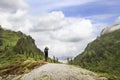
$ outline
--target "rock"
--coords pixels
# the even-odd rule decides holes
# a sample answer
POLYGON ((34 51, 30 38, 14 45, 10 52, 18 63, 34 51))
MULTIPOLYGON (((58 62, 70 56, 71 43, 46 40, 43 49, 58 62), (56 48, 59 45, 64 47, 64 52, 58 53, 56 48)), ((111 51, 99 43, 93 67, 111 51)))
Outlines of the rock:
POLYGON ((109 80, 105 77, 101 77, 96 80, 109 80))
POLYGON ((15 75, 9 75, 5 78, 8 80, 11 80, 17 76, 15 75))
POLYGON ((0 75, 0 80, 2 80, 2 77, 0 75))
POLYGON ((18 80, 23 76, 21 75, 15 77, 11 80, 18 80))

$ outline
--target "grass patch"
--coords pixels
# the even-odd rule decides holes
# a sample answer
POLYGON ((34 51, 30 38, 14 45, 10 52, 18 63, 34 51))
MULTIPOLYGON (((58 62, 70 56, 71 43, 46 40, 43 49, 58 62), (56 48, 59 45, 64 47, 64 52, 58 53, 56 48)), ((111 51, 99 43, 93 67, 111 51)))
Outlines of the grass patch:
POLYGON ((18 61, 20 62, 16 62, 6 67, 1 70, 0 71, 0 76, 7 75, 17 75, 27 73, 36 68, 45 64, 45 62, 43 61, 35 61, 27 60, 23 62, 18 61))
POLYGON ((120 80, 120 77, 116 76, 112 74, 104 73, 97 73, 99 77, 105 77, 109 79, 107 80, 120 80))

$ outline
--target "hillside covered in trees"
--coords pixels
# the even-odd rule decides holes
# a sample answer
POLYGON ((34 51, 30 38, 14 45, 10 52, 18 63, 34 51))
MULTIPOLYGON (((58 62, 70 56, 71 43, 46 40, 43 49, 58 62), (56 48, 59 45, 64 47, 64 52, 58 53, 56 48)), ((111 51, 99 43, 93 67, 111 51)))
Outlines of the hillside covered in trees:
POLYGON ((84 52, 80 54, 74 58, 74 64, 75 64, 87 69, 100 73, 108 73, 106 74, 110 75, 111 79, 114 80, 120 80, 120 29, 116 30, 112 32, 108 33, 102 35, 92 42, 88 44, 88 45, 84 51, 84 52))
MULTIPOLYGON (((27 62, 27 67, 29 65, 30 68, 30 65, 34 64, 35 67, 35 61, 43 61, 44 60, 44 56, 43 52, 39 49, 37 47, 35 44, 34 38, 33 40, 31 36, 28 36, 19 31, 18 32, 10 31, 12 30, 3 29, 0 25, 0 75, 4 73, 6 71, 3 69, 8 69, 10 67, 14 67, 16 65, 18 68, 18 66, 21 67, 20 65, 21 65, 25 68, 26 68, 26 64, 27 62), (10 66, 13 65, 14 65, 14 66, 10 66), (26 62, 24 61, 28 61, 26 62), (24 63, 24 67, 23 65, 24 63), (3 70, 5 71, 2 71, 3 70)), ((51 60, 50 58, 49 60, 51 60)), ((36 62, 38 63, 40 62, 36 62)))

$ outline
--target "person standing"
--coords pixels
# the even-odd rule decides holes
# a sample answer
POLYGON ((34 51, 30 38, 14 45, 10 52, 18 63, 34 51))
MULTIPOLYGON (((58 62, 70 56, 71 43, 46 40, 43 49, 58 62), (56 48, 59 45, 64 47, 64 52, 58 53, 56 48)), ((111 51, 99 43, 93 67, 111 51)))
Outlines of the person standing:
POLYGON ((46 46, 44 50, 45 56, 45 60, 47 63, 48 59, 48 52, 49 48, 46 46))

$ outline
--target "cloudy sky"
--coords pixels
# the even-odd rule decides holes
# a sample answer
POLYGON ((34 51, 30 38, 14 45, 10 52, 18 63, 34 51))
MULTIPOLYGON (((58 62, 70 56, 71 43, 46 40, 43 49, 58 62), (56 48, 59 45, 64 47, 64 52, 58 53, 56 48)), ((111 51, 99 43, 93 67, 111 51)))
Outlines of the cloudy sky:
POLYGON ((55 56, 59 58, 61 60, 65 60, 67 56, 68 57, 72 57, 72 58, 79 54, 85 49, 86 45, 97 37, 102 29, 113 24, 120 22, 120 9, 119 11, 120 5, 120 0, 0 0, 0 26, 1 24, 4 28, 11 29, 17 31, 21 31, 27 34, 27 35, 31 35, 35 40, 38 47, 43 51, 45 46, 49 46, 49 56, 55 56))

